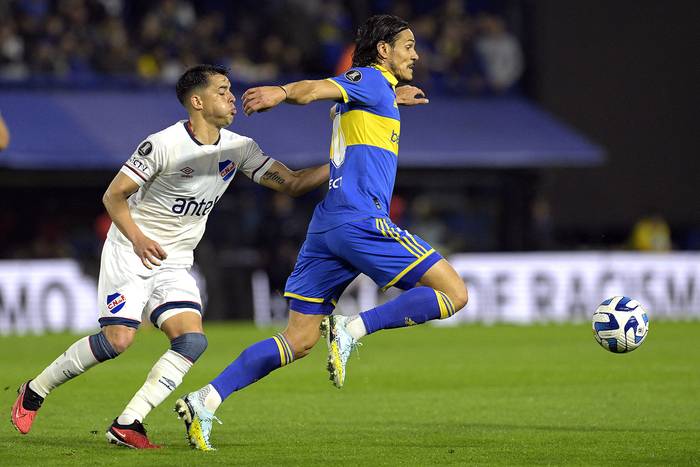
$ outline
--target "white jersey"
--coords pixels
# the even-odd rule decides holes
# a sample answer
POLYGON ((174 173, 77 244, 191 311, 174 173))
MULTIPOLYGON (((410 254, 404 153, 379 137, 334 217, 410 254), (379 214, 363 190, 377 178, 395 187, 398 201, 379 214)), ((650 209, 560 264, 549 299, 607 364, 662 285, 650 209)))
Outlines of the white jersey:
MULTIPOLYGON (((133 219, 146 236, 158 242, 168 255, 163 265, 191 266, 193 261, 193 251, 204 234, 207 218, 212 209, 239 170, 257 183, 275 161, 264 154, 254 140, 224 129, 220 130, 220 139, 213 145, 204 145, 198 142, 190 132, 187 121, 180 121, 175 124, 150 136, 142 142, 120 171, 136 182, 141 188, 128 199, 130 212, 133 219)), ((113 223, 108 234, 108 239, 124 246, 132 247, 131 243, 113 223)))

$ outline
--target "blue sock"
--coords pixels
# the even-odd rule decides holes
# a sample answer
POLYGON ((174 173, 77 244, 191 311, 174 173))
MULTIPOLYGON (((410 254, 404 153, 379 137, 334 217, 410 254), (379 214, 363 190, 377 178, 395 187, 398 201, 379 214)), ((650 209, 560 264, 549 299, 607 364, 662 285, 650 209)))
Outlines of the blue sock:
POLYGON ((452 302, 446 294, 428 287, 416 287, 405 292, 395 299, 370 310, 360 313, 368 335, 382 329, 396 328, 420 324, 433 319, 443 319, 453 315, 455 311, 452 302))
POLYGON ((272 371, 294 361, 294 356, 286 339, 280 333, 272 337, 254 344, 247 348, 226 368, 210 383, 214 387, 221 397, 222 401, 231 394, 251 384, 264 377, 272 371))

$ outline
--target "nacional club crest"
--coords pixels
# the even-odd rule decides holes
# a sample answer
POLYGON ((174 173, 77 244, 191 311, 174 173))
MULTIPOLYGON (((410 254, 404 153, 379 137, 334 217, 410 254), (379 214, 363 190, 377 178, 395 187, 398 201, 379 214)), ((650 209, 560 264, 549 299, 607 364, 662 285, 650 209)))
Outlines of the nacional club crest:
POLYGON ((237 171, 237 167, 234 162, 229 160, 224 161, 219 161, 219 168, 220 174, 224 181, 227 181, 233 177, 237 171))
POLYGON ((126 300, 125 296, 118 292, 107 296, 107 308, 112 314, 116 314, 118 312, 124 307, 126 300))

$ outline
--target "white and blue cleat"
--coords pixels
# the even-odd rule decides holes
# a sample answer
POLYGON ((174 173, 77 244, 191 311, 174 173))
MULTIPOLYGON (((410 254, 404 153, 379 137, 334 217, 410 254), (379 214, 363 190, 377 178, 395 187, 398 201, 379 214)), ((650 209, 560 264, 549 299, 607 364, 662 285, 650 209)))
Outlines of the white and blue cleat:
POLYGON ((210 438, 213 420, 215 420, 220 424, 222 423, 213 413, 206 409, 203 403, 198 397, 196 392, 192 392, 177 400, 174 409, 180 419, 184 420, 188 441, 191 447, 203 451, 212 451, 217 450, 210 444, 210 438))
POLYGON ((360 343, 350 335, 346 329, 349 318, 341 315, 332 315, 325 318, 321 324, 321 331, 326 340, 328 351, 328 361, 327 368, 334 386, 339 389, 343 387, 346 374, 346 366, 352 351, 358 347, 360 343))

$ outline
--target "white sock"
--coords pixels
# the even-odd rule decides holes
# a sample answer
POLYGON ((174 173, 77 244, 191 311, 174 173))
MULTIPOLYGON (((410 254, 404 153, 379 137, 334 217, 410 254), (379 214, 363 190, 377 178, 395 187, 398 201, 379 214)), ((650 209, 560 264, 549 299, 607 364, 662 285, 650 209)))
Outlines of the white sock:
POLYGON ((168 349, 152 368, 144 384, 137 392, 117 419, 117 423, 125 425, 131 424, 136 420, 142 421, 150 411, 164 401, 180 384, 184 376, 192 366, 191 362, 178 353, 168 349))
POLYGON ((219 394, 214 387, 210 383, 196 392, 196 396, 205 407, 208 410, 214 413, 221 404, 222 400, 219 394))
POLYGON ((346 329, 351 336, 356 340, 358 340, 365 336, 367 332, 363 321, 358 314, 354 316, 349 318, 346 324, 346 329))
POLYGON ((89 340, 89 335, 73 343, 66 351, 47 367, 36 377, 29 384, 30 388, 42 397, 45 397, 55 388, 69 380, 83 373, 100 362, 95 358, 90 347, 89 340))

